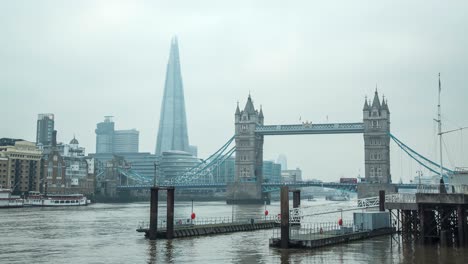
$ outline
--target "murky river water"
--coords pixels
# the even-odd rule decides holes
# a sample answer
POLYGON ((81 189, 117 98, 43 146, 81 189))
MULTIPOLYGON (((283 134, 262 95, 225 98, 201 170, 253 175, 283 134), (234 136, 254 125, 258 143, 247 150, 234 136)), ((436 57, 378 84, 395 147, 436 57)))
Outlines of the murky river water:
MULTIPOLYGON (((396 236, 392 239, 388 236, 312 250, 282 250, 269 248, 268 240, 273 234, 273 230, 266 230, 199 237, 169 240, 148 241, 142 234, 135 231, 139 221, 147 221, 149 217, 149 203, 134 203, 130 204, 95 204, 86 207, 72 208, 25 208, 0 210, 0 263, 350 263, 468 263, 468 250, 452 248, 440 248, 436 246, 420 246, 412 242, 404 243, 396 236)), ((223 202, 195 202, 194 208, 197 218, 206 217, 229 217, 233 214, 236 218, 261 217, 265 206, 228 206, 223 202)), ((331 208, 348 207, 356 202, 338 202, 320 201, 302 201, 303 207, 310 206, 306 211, 313 212, 331 208)), ((189 218, 191 210, 191 202, 177 202, 175 212, 175 218, 189 218)), ((318 222, 337 221, 339 214, 321 215, 309 220, 318 222)), ((267 207, 271 214, 276 215, 280 209, 277 201, 267 207)), ((160 217, 164 217, 166 208, 162 201, 160 207, 160 217)), ((344 212, 343 219, 352 219, 352 212, 344 212)))

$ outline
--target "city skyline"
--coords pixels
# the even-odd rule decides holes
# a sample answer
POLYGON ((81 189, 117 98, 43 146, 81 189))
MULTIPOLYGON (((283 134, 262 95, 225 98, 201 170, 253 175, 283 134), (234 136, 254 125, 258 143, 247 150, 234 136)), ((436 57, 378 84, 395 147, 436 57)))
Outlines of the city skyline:
MULTIPOLYGON (((3 21, 0 31, 4 39, 0 53, 0 84, 7 100, 1 113, 7 126, 0 126, 0 137, 22 138, 34 142, 37 113, 55 114, 55 129, 59 131, 59 141, 68 142, 74 134, 90 153, 94 152, 95 144, 94 126, 106 115, 112 115, 122 127, 137 128, 140 132, 140 151, 154 151, 167 55, 167 43, 175 33, 183 41, 179 47, 184 55, 184 79, 191 140, 197 143, 201 159, 213 152, 234 133, 233 111, 237 101, 244 102, 250 92, 256 105, 263 105, 265 124, 340 122, 362 121, 362 101, 365 96, 371 97, 377 84, 379 92, 389 99, 392 110, 392 132, 423 154, 437 160, 434 140, 437 97, 437 73, 442 72, 442 110, 445 130, 468 125, 468 120, 462 109, 468 93, 464 87, 468 80, 462 63, 468 59, 463 25, 468 23, 463 11, 467 7, 465 3, 438 3, 434 1, 432 5, 420 5, 401 2, 379 5, 369 2, 368 9, 359 11, 350 3, 343 3, 340 7, 327 3, 280 7, 274 3, 264 11, 260 2, 245 8, 187 4, 187 8, 174 12, 171 5, 160 7, 154 5, 118 2, 109 10, 104 4, 81 3, 54 13, 55 7, 43 3, 24 8, 13 2, 3 4, 3 21), (18 111, 10 111, 25 102, 24 98, 35 98, 18 111), (367 21, 379 20, 378 26, 367 21)), ((271 138, 265 140, 265 159, 275 159, 280 152, 286 154, 291 167, 303 168, 305 179, 335 180, 341 176, 364 175, 363 135, 345 136, 306 136, 271 138), (338 159, 341 166, 335 166, 338 159)), ((468 150, 468 131, 446 135, 447 152, 445 164, 468 166, 463 156, 468 150)), ((411 165, 393 144, 391 148, 393 181, 398 181, 401 175, 414 175, 418 167, 411 165)))

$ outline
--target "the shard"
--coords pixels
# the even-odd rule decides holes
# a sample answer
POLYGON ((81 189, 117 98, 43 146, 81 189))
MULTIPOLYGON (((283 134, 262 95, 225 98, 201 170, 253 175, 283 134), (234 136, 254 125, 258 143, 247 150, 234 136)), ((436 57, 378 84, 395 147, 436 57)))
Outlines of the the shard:
POLYGON ((190 152, 187 127, 183 85, 180 66, 179 53, 177 38, 173 38, 171 42, 170 54, 167 66, 165 85, 160 116, 159 128, 157 138, 155 155, 161 156, 163 152, 173 150, 190 152))

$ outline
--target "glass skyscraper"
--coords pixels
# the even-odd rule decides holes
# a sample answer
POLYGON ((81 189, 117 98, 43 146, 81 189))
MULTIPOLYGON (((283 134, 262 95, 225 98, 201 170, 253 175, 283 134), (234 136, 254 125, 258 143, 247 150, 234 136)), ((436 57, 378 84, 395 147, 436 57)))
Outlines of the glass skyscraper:
POLYGON ((39 114, 38 117, 37 123, 36 144, 39 145, 46 146, 50 146, 52 143, 52 133, 54 129, 54 114, 48 113, 44 113, 46 114, 39 114))
POLYGON ((184 96, 183 86, 180 66, 178 45, 177 38, 172 38, 169 59, 167 66, 165 86, 161 109, 158 134, 157 138, 155 154, 160 157, 163 152, 175 150, 178 151, 191 152, 188 136, 186 116, 184 96))

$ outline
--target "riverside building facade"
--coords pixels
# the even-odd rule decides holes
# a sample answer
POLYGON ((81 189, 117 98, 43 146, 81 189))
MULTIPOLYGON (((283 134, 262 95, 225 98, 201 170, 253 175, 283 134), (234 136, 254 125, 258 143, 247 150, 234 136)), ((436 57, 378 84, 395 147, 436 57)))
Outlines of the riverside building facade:
POLYGON ((41 164, 41 159, 42 155, 41 151, 37 148, 35 143, 26 141, 5 140, 2 142, 11 142, 7 145, 0 146, 0 186, 7 189, 12 189, 14 195, 20 195, 30 191, 39 191, 40 184, 41 164))

